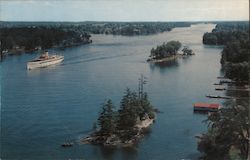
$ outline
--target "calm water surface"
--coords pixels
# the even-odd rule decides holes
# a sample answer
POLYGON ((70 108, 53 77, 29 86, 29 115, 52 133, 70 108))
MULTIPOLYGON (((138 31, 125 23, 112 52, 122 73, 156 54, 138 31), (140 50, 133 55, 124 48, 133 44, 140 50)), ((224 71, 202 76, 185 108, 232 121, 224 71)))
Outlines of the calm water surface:
POLYGON ((177 28, 169 32, 155 35, 127 37, 126 36, 92 35, 93 42, 92 44, 69 48, 64 50, 56 50, 56 52, 65 55, 65 60, 61 65, 29 71, 26 70, 26 61, 36 58, 37 54, 28 54, 17 56, 7 56, 1 64, 1 102, 1 159, 84 159, 88 160, 103 159, 145 159, 165 160, 196 159, 198 152, 196 148, 197 143, 194 136, 206 130, 206 126, 202 122, 207 116, 193 113, 192 104, 196 102, 212 102, 212 99, 206 99, 205 95, 215 93, 212 83, 217 82, 216 78, 220 73, 220 55, 221 49, 202 45, 202 33, 211 31, 216 25, 210 24, 200 24, 185 28, 177 28), (147 77, 148 82, 145 87, 153 104, 164 113, 157 115, 156 123, 151 128, 151 132, 139 143, 137 148, 128 150, 122 149, 113 150, 91 145, 81 145, 78 140, 88 134, 97 118, 100 108, 100 104, 110 97, 117 107, 126 87, 136 89, 140 73, 147 77), (151 48, 170 40, 177 40, 193 49, 196 55, 192 57, 158 65, 153 65, 145 62, 150 52, 151 48), (73 140, 76 144, 71 148, 61 148, 60 144, 66 140, 73 140))

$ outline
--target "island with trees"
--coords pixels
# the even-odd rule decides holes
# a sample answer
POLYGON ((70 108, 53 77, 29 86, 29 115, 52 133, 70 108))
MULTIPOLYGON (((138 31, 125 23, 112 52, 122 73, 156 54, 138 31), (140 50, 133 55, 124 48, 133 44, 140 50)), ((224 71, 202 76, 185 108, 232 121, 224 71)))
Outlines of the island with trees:
MULTIPOLYGON (((250 96, 249 90, 246 90, 246 97, 240 96, 231 101, 227 101, 219 111, 208 115, 208 119, 206 121, 208 124, 208 131, 200 136, 198 138, 198 149, 202 154, 201 158, 205 160, 214 159, 239 159, 246 160, 249 155, 250 123, 249 124, 250 118, 249 113, 250 107, 249 94, 250 96)), ((216 45, 224 45, 221 58, 221 63, 226 77, 235 81, 234 87, 249 88, 250 80, 250 57, 249 26, 249 22, 226 22, 222 23, 218 23, 215 29, 210 33, 205 33, 203 37, 203 41, 205 44, 216 45)), ((230 94, 236 94, 235 92, 230 94)))
POLYGON ((143 136, 145 132, 149 129, 150 125, 154 122, 156 109, 154 109, 149 100, 146 92, 143 92, 143 84, 145 84, 144 77, 140 79, 139 89, 139 93, 127 89, 120 103, 120 108, 117 110, 115 110, 115 106, 111 100, 107 100, 102 106, 102 109, 97 120, 99 128, 93 133, 83 139, 81 143, 88 144, 97 144, 105 146, 120 147, 125 147, 134 146, 143 136))
POLYGON ((182 53, 178 53, 182 45, 179 41, 170 41, 166 43, 164 42, 163 44, 151 49, 149 59, 146 60, 149 62, 161 62, 173 60, 179 57, 194 55, 194 52, 186 46, 182 49, 182 53))

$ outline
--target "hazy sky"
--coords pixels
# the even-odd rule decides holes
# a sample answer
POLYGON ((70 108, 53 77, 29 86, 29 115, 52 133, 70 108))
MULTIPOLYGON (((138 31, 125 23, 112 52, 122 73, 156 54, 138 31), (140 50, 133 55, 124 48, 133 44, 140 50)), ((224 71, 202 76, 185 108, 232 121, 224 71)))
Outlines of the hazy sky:
POLYGON ((85 20, 94 21, 189 21, 212 20, 249 20, 249 0, 0 0, 0 20, 5 21, 87 21, 85 20))

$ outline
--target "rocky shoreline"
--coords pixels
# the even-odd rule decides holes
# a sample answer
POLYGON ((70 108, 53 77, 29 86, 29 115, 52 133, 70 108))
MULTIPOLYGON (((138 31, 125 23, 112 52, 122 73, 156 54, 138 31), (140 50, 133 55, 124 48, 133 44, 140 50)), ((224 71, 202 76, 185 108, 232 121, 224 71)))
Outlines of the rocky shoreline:
MULTIPOLYGON (((39 51, 42 49, 40 48, 36 48, 27 50, 23 48, 25 47, 20 47, 22 48, 14 49, 13 49, 7 52, 3 52, 2 55, 2 56, 13 55, 17 55, 21 54, 30 53, 35 51, 39 51)), ((64 45, 59 45, 53 46, 49 49, 62 49, 71 47, 83 45, 92 43, 92 40, 88 40, 90 41, 86 41, 77 43, 72 43, 62 46, 64 45)))
POLYGON ((152 119, 147 116, 144 120, 138 120, 132 131, 124 130, 119 130, 119 132, 111 134, 102 134, 98 131, 95 132, 86 137, 81 140, 81 143, 85 144, 102 145, 108 147, 131 147, 135 145, 144 135, 153 123, 154 123, 155 119, 155 118, 152 119), (131 137, 126 139, 125 139, 121 137, 125 134, 128 134, 128 132, 132 132, 131 137))
POLYGON ((169 61, 175 60, 175 59, 184 57, 187 55, 178 54, 176 55, 170 56, 165 58, 157 59, 152 59, 154 58, 147 59, 147 62, 157 63, 169 61))

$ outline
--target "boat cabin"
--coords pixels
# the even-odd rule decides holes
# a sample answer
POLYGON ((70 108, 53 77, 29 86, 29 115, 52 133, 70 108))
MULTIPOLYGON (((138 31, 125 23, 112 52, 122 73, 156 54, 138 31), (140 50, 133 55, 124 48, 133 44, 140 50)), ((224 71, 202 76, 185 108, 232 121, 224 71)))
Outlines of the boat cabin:
POLYGON ((41 59, 48 59, 49 58, 49 54, 48 51, 46 51, 38 58, 41 59))

